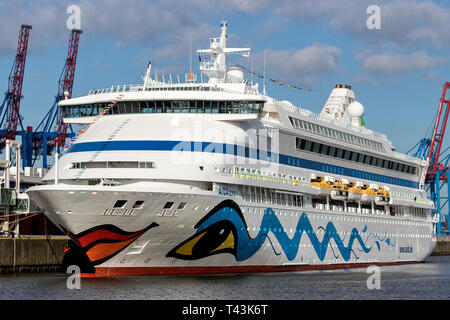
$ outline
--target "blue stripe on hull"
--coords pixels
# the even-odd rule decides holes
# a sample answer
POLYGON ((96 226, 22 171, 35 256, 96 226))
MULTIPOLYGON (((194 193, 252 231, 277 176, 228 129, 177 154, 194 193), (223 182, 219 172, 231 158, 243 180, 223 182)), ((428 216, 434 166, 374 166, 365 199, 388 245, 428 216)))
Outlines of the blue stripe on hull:
POLYGON ((205 152, 225 154, 240 156, 265 161, 269 161, 281 164, 342 175, 369 180, 412 188, 418 188, 418 182, 372 173, 334 165, 326 164, 321 162, 294 157, 286 155, 267 152, 237 145, 217 143, 190 141, 152 140, 143 140, 117 141, 86 142, 73 144, 66 153, 96 151, 176 151, 205 152))

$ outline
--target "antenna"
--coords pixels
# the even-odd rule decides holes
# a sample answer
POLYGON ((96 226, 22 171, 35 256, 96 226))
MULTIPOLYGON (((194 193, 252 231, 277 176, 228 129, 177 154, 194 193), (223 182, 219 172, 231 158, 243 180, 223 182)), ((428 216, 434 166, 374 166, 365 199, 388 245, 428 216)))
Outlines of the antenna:
POLYGON ((189 71, 191 74, 192 70, 192 53, 191 38, 191 33, 189 33, 189 64, 190 68, 189 71))
POLYGON ((264 50, 264 65, 263 82, 263 95, 266 95, 266 88, 265 84, 266 74, 266 50, 264 50))

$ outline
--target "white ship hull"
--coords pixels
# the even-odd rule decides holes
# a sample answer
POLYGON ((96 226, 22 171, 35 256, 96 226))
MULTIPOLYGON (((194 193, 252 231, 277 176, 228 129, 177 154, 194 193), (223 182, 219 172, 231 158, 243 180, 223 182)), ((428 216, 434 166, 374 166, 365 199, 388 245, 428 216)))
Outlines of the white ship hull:
POLYGON ((39 205, 53 209, 45 211, 52 221, 70 234, 73 240, 86 249, 86 253, 95 267, 95 276, 160 274, 267 272, 318 269, 335 269, 390 264, 412 263, 424 261, 431 253, 435 245, 432 222, 421 219, 409 219, 378 215, 310 209, 285 206, 273 206, 263 203, 245 203, 241 197, 226 197, 214 195, 188 193, 180 194, 152 192, 108 191, 89 188, 56 191, 50 186, 47 191, 41 190, 37 193, 29 192, 39 205), (114 209, 104 205, 117 198, 118 193, 121 199, 146 201, 148 205, 141 209, 114 209), (162 210, 162 206, 168 201, 174 202, 173 209, 162 210), (181 201, 187 204, 182 210, 177 209, 181 201))

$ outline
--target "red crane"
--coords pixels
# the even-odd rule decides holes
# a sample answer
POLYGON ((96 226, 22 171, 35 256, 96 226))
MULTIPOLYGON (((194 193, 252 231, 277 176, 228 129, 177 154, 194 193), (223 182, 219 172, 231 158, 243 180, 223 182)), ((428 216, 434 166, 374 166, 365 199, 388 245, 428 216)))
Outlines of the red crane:
MULTIPOLYGON (((82 31, 77 29, 73 29, 70 38, 69 42, 68 53, 64 70, 64 75, 60 82, 58 96, 59 100, 70 99, 72 95, 73 86, 76 66, 77 55, 78 51, 79 39, 82 31)), ((58 146, 64 146, 66 138, 67 132, 67 124, 63 122, 62 112, 59 110, 58 118, 57 141, 58 146)), ((55 141, 55 145, 57 146, 55 141)))
POLYGON ((15 140, 19 115, 20 105, 20 101, 22 97, 22 89, 28 43, 29 33, 32 28, 32 25, 22 25, 20 31, 17 50, 14 67, 14 72, 12 78, 10 76, 10 87, 8 91, 9 99, 10 97, 7 121, 7 129, 6 136, 2 140, 2 144, 4 144, 6 139, 15 140))
POLYGON ((438 168, 440 154, 446 128, 448 118, 450 110, 450 98, 447 98, 447 93, 450 92, 450 82, 445 82, 441 98, 437 116, 434 128, 431 139, 428 156, 429 161, 429 165, 426 176, 426 180, 431 181, 436 174, 437 166, 438 168))

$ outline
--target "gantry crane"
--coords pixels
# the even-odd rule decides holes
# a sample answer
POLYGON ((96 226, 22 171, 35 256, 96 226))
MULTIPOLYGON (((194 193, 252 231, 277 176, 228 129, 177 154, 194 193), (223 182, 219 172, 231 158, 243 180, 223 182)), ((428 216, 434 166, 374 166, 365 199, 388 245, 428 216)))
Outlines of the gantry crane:
POLYGON ((6 140, 15 140, 17 131, 18 121, 23 129, 20 117, 20 103, 22 96, 22 89, 28 45, 29 35, 32 25, 21 25, 16 55, 14 64, 9 76, 9 80, 8 89, 5 95, 5 98, 0 107, 0 115, 2 115, 0 125, 0 146, 2 150, 5 146, 6 140))
MULTIPOLYGON (((442 209, 448 202, 450 198, 450 191, 448 187, 449 157, 448 151, 450 147, 441 152, 444 137, 450 109, 450 82, 445 82, 443 88, 437 115, 434 125, 431 137, 424 138, 409 151, 416 150, 414 156, 428 161, 428 167, 425 174, 425 178, 424 182, 430 195, 431 199, 434 203, 436 208, 436 219, 437 217, 436 234, 442 234, 441 227, 442 209), (449 194, 445 203, 441 204, 441 190, 443 190, 445 185, 449 194)), ((449 216, 447 212, 445 218, 449 226, 449 216)))

